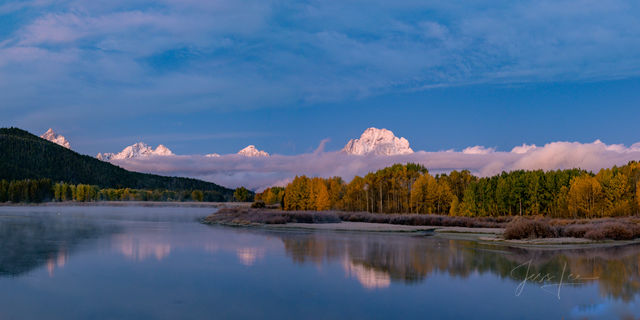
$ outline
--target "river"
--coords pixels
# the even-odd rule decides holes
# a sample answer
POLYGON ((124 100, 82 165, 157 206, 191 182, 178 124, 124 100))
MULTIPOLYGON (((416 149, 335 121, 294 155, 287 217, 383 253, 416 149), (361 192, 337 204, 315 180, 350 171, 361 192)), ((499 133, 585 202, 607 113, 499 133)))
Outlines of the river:
POLYGON ((640 316, 640 305, 637 301, 640 290, 640 246, 565 250, 520 249, 423 235, 317 231, 266 230, 202 225, 197 220, 216 210, 211 208, 120 206, 0 206, 0 319, 390 319, 515 319, 631 319, 640 316))

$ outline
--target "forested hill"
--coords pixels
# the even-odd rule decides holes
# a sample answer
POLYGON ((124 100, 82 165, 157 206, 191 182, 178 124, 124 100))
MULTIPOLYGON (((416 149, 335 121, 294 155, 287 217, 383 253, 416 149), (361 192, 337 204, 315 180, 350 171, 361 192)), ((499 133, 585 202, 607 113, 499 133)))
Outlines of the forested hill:
POLYGON ((85 184, 94 185, 104 188, 163 189, 172 190, 197 190, 218 192, 226 199, 232 199, 234 191, 216 184, 190 178, 170 177, 128 171, 122 168, 86 155, 82 155, 17 128, 0 128, 0 179, 14 180, 43 178, 75 184, 85 184))

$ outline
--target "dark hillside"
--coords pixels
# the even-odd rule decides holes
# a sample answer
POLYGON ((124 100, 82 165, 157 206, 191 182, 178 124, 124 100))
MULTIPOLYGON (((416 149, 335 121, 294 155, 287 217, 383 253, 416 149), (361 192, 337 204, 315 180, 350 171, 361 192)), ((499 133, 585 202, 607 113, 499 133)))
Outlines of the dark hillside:
POLYGON ((47 178, 53 181, 62 181, 74 184, 85 184, 96 185, 103 188, 130 188, 137 189, 198 190, 219 192, 224 199, 232 200, 233 190, 212 183, 190 178, 170 177, 128 171, 122 168, 89 156, 79 154, 20 129, 16 128, 0 128, 0 179, 13 180, 47 178))

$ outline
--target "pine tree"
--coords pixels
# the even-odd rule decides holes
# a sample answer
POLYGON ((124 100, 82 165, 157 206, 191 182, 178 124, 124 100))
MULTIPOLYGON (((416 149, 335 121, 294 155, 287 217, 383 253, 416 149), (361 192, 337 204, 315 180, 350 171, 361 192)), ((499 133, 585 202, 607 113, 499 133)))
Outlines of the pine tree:
POLYGON ((9 187, 9 183, 8 181, 3 179, 3 180, 0 181, 0 203, 3 203, 8 201, 9 199, 8 193, 9 187))

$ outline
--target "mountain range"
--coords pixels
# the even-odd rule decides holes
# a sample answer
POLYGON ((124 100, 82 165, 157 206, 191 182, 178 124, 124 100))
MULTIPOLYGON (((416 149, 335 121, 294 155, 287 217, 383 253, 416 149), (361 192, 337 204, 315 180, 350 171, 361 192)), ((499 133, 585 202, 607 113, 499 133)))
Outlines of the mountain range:
POLYGON ((125 148, 119 153, 98 153, 97 158, 104 161, 129 159, 136 158, 154 156, 170 156, 174 155, 172 151, 165 146, 161 144, 154 149, 148 145, 142 142, 139 142, 125 148))
MULTIPOLYGON (((341 151, 346 154, 362 156, 368 155, 385 156, 403 155, 410 154, 414 152, 410 147, 408 140, 402 137, 398 138, 390 130, 371 127, 365 130, 359 138, 350 140, 341 151)), ((95 158, 105 161, 141 158, 153 156, 171 156, 175 155, 170 149, 161 144, 154 149, 141 141, 130 146, 128 146, 118 153, 99 153, 95 158)), ((254 145, 249 145, 235 154, 251 158, 270 157, 269 153, 259 149, 254 145)), ((217 153, 211 153, 203 156, 210 158, 217 158, 222 156, 217 153)), ((65 138, 58 135, 58 137, 65 138)))
POLYGON ((89 156, 79 154, 68 148, 49 141, 17 128, 0 128, 0 179, 15 180, 48 178, 55 182, 60 181, 75 184, 88 184, 106 188, 127 188, 152 190, 157 189, 181 191, 186 190, 198 190, 215 192, 219 195, 218 200, 223 201, 232 199, 234 191, 213 183, 191 178, 172 177, 129 171, 122 168, 89 156))

